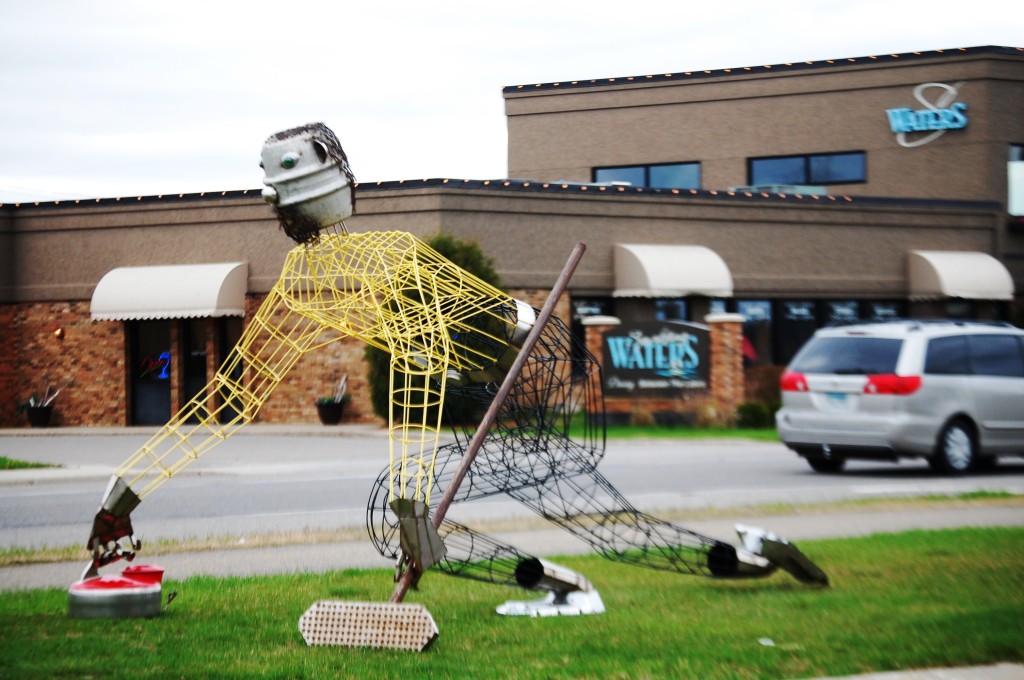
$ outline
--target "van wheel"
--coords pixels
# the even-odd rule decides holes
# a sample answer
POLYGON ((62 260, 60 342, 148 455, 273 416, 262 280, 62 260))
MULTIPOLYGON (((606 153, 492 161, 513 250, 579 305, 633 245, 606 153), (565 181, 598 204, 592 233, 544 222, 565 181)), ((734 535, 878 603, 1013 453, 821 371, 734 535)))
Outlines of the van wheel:
POLYGON ((958 420, 953 422, 946 426, 939 437, 935 453, 929 460, 931 467, 938 472, 946 474, 963 474, 969 471, 975 464, 977 459, 973 432, 966 422, 958 420))
POLYGON ((842 471, 845 465, 845 458, 833 456, 829 458, 819 457, 810 457, 806 458, 809 465, 814 471, 821 473, 838 473, 842 471))

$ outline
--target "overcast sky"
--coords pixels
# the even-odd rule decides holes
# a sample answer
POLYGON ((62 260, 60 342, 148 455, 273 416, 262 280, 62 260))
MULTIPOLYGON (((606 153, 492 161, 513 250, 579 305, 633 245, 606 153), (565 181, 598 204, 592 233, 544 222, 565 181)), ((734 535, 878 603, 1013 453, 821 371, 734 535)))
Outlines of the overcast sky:
POLYGON ((1024 12, 1007 0, 845 0, 757 2, 608 0, 488 2, 261 0, 136 0, 11 0, 0 13, 0 203, 260 188, 263 182, 258 163, 262 141, 273 132, 320 120, 336 130, 360 182, 438 177, 485 179, 506 176, 506 134, 502 86, 733 67, 984 45, 1024 46, 1024 12))

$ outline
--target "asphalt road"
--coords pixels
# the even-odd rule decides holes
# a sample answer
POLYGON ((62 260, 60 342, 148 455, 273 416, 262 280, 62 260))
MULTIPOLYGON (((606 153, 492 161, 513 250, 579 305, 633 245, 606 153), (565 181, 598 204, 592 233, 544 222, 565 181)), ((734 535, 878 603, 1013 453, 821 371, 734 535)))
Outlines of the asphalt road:
MULTIPOLYGON (((721 539, 734 541, 733 525, 738 522, 762 526, 791 540, 967 524, 1024 524, 1024 511, 1018 506, 968 510, 950 508, 893 513, 831 513, 826 517, 788 516, 752 516, 743 507, 770 503, 797 504, 854 499, 956 494, 984 490, 1024 494, 1024 460, 1010 459, 994 472, 957 478, 934 476, 925 463, 852 463, 842 475, 819 475, 780 444, 744 441, 686 440, 611 441, 600 469, 635 506, 655 514, 699 508, 737 508, 734 518, 683 523, 686 527, 721 539)), ((146 543, 166 538, 234 536, 241 542, 256 534, 364 527, 367 493, 389 456, 385 432, 374 428, 345 426, 340 428, 251 426, 209 453, 146 499, 132 515, 136 532, 146 543)), ((65 428, 46 431, 0 431, 0 456, 57 464, 60 468, 0 472, 0 547, 36 548, 83 544, 112 470, 149 437, 151 429, 80 430, 65 428)), ((298 570, 324 570, 354 566, 388 567, 366 541, 160 556, 159 561, 175 579, 198 573, 254 574, 298 570)), ((0 589, 64 585, 77 578, 82 563, 0 569, 0 589)), ((586 551, 586 546, 558 531, 532 529, 498 535, 523 549, 544 555, 586 551)), ((496 499, 453 506, 449 517, 468 524, 535 516, 511 500, 496 499)))

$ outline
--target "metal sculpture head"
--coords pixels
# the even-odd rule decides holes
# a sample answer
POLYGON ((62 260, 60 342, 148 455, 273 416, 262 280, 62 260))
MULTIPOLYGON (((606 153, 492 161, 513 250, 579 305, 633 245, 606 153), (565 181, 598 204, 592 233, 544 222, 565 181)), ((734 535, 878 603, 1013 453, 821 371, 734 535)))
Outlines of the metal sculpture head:
POLYGON ((265 141, 261 155, 261 166, 264 170, 264 188, 262 192, 265 201, 272 206, 285 233, 297 243, 307 243, 317 240, 320 230, 337 224, 352 214, 354 206, 353 184, 355 180, 344 151, 332 130, 322 123, 314 123, 276 133, 265 141))

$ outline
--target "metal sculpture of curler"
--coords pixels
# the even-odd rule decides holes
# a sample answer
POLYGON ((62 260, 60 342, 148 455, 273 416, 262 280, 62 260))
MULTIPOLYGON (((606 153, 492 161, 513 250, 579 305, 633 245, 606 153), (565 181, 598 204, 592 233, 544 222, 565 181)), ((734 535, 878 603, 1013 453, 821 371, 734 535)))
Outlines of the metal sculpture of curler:
POLYGON ((760 530, 742 528, 743 549, 670 524, 635 509, 597 469, 605 449, 604 410, 599 365, 556 316, 539 325, 539 312, 454 265, 411 234, 400 232, 348 233, 343 221, 353 211, 352 173, 337 138, 325 125, 313 124, 278 133, 266 141, 262 155, 265 178, 264 198, 273 206, 285 231, 298 245, 288 253, 281 276, 208 386, 115 471, 94 521, 87 547, 94 553, 82 579, 98 576, 98 568, 122 558, 132 559, 138 548, 129 515, 139 502, 253 418, 301 356, 347 336, 357 338, 390 353, 389 461, 371 492, 367 513, 368 530, 377 549, 415 577, 430 568, 453 575, 547 592, 541 602, 513 602, 498 610, 510 614, 587 613, 604 611, 599 597, 586 578, 432 513, 432 499, 445 492, 455 503, 504 494, 587 542, 608 558, 664 570, 717 577, 763 576, 781 567, 807 583, 827 584, 826 575, 789 543, 760 530), (472 428, 455 428, 455 441, 440 445, 447 396, 457 393, 482 406, 491 405, 506 379, 510 386, 472 459, 466 461, 472 428), (459 465, 468 465, 464 477, 454 474, 459 465))

